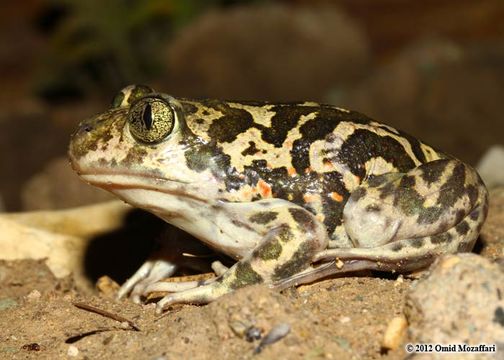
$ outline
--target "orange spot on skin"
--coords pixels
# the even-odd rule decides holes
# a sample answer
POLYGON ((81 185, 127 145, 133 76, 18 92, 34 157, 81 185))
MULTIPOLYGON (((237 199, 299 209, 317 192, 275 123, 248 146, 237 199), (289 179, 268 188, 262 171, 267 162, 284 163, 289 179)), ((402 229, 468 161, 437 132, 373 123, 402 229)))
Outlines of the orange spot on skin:
POLYGON ((325 216, 322 214, 318 214, 315 216, 318 221, 323 222, 325 220, 325 216))
POLYGON ((297 175, 297 173, 294 167, 289 167, 288 170, 288 174, 289 176, 293 176, 297 175))
POLYGON ((305 170, 306 175, 307 174, 311 172, 312 170, 312 168, 311 167, 307 167, 305 170))
POLYGON ((343 196, 336 192, 331 192, 331 195, 330 195, 332 199, 338 202, 342 202, 343 200, 343 196))
POLYGON ((267 183, 261 179, 258 182, 259 191, 263 198, 267 198, 271 197, 272 192, 271 191, 271 186, 267 183))

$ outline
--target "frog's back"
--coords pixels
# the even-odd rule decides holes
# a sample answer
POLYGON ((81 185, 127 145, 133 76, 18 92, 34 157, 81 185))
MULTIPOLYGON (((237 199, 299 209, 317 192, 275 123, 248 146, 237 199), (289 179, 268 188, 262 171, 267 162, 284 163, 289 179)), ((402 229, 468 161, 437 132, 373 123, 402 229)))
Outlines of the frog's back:
POLYGON ((193 132, 213 145, 213 153, 221 157, 223 179, 226 184, 227 201, 254 201, 269 197, 285 199, 302 206, 318 216, 325 224, 330 234, 341 224, 341 212, 350 194, 362 181, 370 176, 393 172, 407 172, 420 164, 445 157, 431 147, 408 135, 391 127, 377 122, 362 114, 333 106, 311 102, 295 103, 226 102, 216 100, 194 101, 181 101, 188 126, 193 132))

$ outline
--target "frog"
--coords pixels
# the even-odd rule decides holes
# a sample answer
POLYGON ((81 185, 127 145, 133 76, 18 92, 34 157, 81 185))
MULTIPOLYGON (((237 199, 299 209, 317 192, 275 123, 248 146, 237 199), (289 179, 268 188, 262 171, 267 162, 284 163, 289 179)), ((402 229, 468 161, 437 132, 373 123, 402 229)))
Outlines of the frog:
POLYGON ((366 270, 405 273, 426 269, 441 255, 472 250, 486 218, 488 210, 488 192, 477 172, 469 165, 403 132, 360 113, 335 106, 308 101, 287 103, 177 98, 143 85, 129 85, 116 95, 109 110, 82 121, 71 138, 69 156, 72 167, 85 182, 109 191, 130 205, 151 212, 168 223, 190 234, 209 247, 233 260, 229 267, 217 261, 211 265, 215 272, 209 279, 180 282, 163 282, 163 278, 173 276, 179 267, 172 254, 165 258, 149 259, 121 287, 117 297, 133 296, 137 302, 156 291, 168 293, 156 305, 157 311, 162 312, 174 304, 206 304, 245 286, 264 284, 278 289, 317 281, 326 277, 366 270))

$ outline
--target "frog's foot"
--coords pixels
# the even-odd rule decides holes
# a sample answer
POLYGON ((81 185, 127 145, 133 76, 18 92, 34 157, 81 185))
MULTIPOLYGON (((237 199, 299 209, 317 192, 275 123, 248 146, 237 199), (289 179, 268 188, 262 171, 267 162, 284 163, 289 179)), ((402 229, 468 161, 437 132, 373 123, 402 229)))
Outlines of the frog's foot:
MULTIPOLYGON (((324 225, 317 220, 314 215, 302 208, 285 201, 274 201, 275 207, 261 209, 261 211, 250 212, 245 216, 258 222, 258 225, 264 227, 264 234, 258 245, 230 268, 221 276, 215 279, 206 280, 204 284, 187 283, 182 286, 192 287, 181 291, 169 294, 157 303, 157 311, 160 312, 170 305, 178 303, 186 303, 201 304, 210 302, 227 293, 248 285, 264 283, 272 283, 300 272, 309 267, 314 255, 326 247, 328 240, 324 225)), ((151 286, 145 290, 153 291, 170 289, 177 290, 173 285, 162 285, 158 283, 151 286)))
POLYGON ((457 160, 443 159, 424 164, 404 174, 387 174, 368 179, 352 193, 344 209, 343 215, 345 228, 353 243, 354 248, 325 250, 315 256, 315 261, 334 259, 347 260, 370 260, 378 263, 377 269, 403 271, 413 271, 428 266, 439 254, 470 251, 473 247, 486 216, 488 208, 488 193, 477 173, 470 167, 457 160))
POLYGON ((164 278, 172 276, 177 269, 177 265, 169 260, 149 259, 138 269, 132 277, 131 277, 122 285, 117 294, 117 298, 120 299, 128 295, 128 294, 135 303, 140 303, 141 297, 145 292, 146 289, 150 284, 155 283, 164 278))
MULTIPOLYGON (((148 290, 152 284, 156 284, 162 279, 171 277, 181 266, 189 268, 199 272, 207 272, 209 268, 208 254, 199 256, 194 254, 200 254, 209 251, 201 243, 186 237, 182 237, 178 229, 168 228, 161 238, 157 239, 159 248, 149 258, 120 288, 117 295, 118 299, 128 296, 136 303, 141 302, 141 298, 150 292, 148 290)), ((225 267, 221 264, 216 264, 217 271, 221 271, 225 267)))

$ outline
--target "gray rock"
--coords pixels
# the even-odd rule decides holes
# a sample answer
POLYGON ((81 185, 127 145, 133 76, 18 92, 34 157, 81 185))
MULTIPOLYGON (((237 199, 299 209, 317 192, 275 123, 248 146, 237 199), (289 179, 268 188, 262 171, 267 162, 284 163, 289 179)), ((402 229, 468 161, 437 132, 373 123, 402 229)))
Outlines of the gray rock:
MULTIPOLYGON (((498 265, 491 262, 478 255, 472 254, 459 254, 442 257, 434 264, 429 275, 415 283, 407 296, 405 312, 410 325, 409 329, 410 343, 451 344, 467 343, 471 345, 488 344, 495 344, 500 347, 504 338, 504 274, 498 265)), ((504 350, 499 349, 497 354, 473 354, 466 358, 493 358, 504 350)), ((414 358, 422 358, 423 354, 414 358)))
POLYGON ((500 185, 504 185, 504 145, 494 145, 487 150, 480 160, 477 165, 477 169, 479 173, 484 181, 487 187, 491 188, 496 187, 500 185))
POLYGON ((346 82, 352 82, 366 71, 370 56, 368 40, 362 28, 340 9, 332 6, 309 7, 274 4, 251 6, 237 6, 224 11, 212 11, 204 14, 179 32, 170 44, 167 54, 168 76, 163 86, 174 94, 192 97, 281 101, 310 100, 322 100, 329 89, 346 82))

